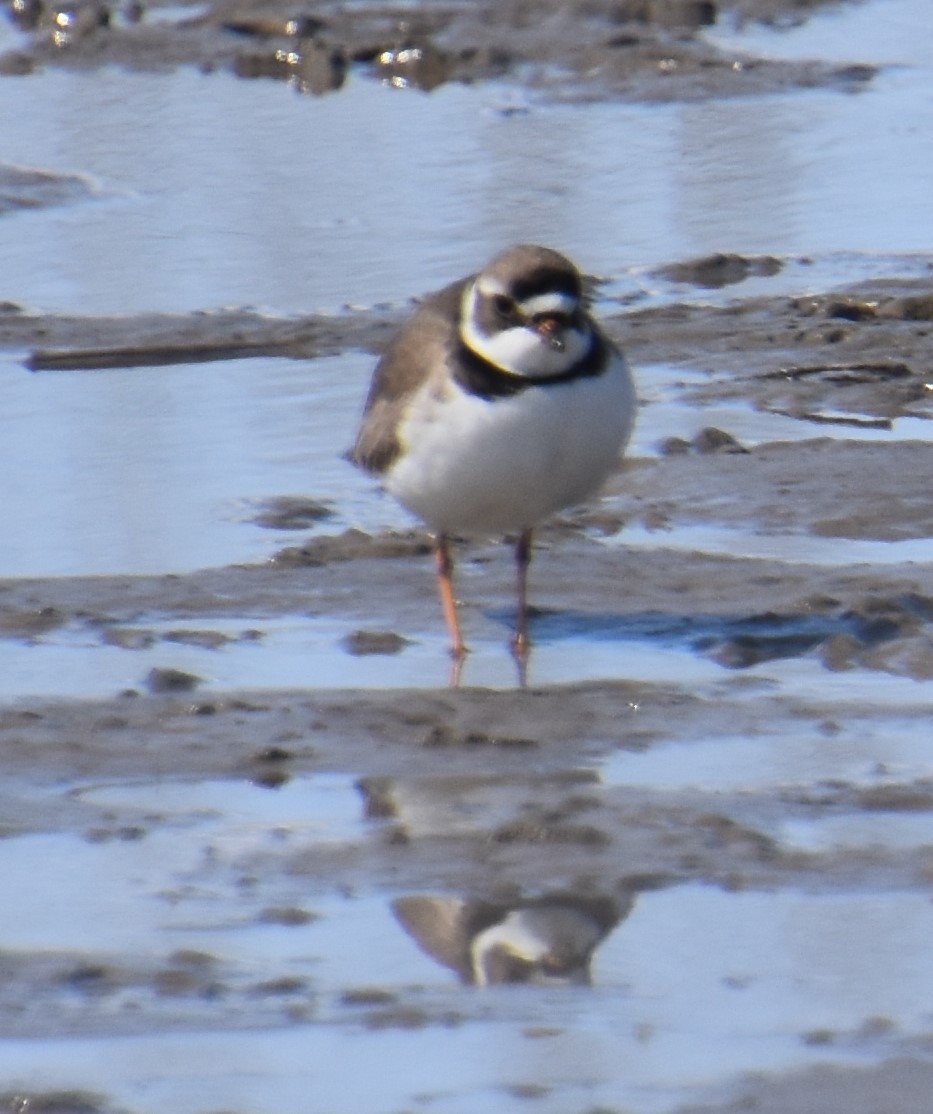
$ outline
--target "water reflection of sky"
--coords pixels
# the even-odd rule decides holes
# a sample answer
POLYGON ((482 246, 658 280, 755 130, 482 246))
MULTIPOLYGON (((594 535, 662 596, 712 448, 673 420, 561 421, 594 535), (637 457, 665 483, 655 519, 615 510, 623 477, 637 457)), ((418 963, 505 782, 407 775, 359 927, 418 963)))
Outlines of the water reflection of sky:
MULTIPOLYGON (((98 193, 91 201, 0 217, 0 295, 43 310, 91 313, 198 309, 249 302, 281 314, 408 297, 445 281, 507 240, 534 236, 566 247, 591 270, 613 274, 720 249, 813 255, 799 281, 838 282, 873 268, 860 254, 933 250, 933 155, 927 143, 932 106, 926 0, 874 0, 784 36, 755 30, 742 41, 770 52, 918 63, 881 73, 861 95, 817 91, 706 105, 523 106, 520 93, 490 86, 442 88, 431 95, 387 90, 359 79, 325 100, 298 97, 281 85, 217 75, 49 72, 25 79, 0 78, 5 161, 90 175, 98 193)), ((144 839, 95 842, 61 831, 6 839, 0 879, 15 899, 0 918, 0 949, 71 948, 93 955, 142 943, 154 949, 196 948, 255 967, 255 978, 299 971, 310 979, 322 1010, 313 1023, 278 1029, 0 1042, 0 1075, 18 1087, 86 1087, 133 1111, 388 1111, 427 1105, 437 1113, 514 1110, 521 1086, 538 1085, 537 1114, 603 1106, 661 1114, 745 1072, 793 1070, 829 1059, 865 1063, 877 1051, 846 1042, 879 1018, 902 1038, 929 1030, 931 910, 922 893, 737 893, 694 886, 647 893, 597 955, 595 992, 469 999, 393 925, 384 896, 334 897, 304 891, 301 877, 259 876, 320 916, 303 927, 270 926, 245 913, 240 859, 276 842, 295 813, 323 820, 319 838, 353 837, 365 826, 351 778, 323 776, 275 793, 245 783, 99 787, 81 794, 86 806, 161 812, 144 839), (352 1026, 338 996, 350 984, 387 987, 403 1005, 441 1002, 442 1023, 421 1028, 352 1026), (805 1035, 829 1029, 842 1034, 830 1050, 805 1035)), ((342 520, 381 526, 388 512, 363 480, 340 462, 372 361, 352 354, 302 367, 287 361, 245 361, 185 368, 30 376, 11 358, 0 364, 5 423, 0 455, 0 520, 7 524, 0 575, 181 569, 263 554, 279 539, 242 525, 251 500, 298 490, 336 501, 342 520)), ((712 740, 625 755, 602 771, 605 781, 721 791, 791 780, 786 770, 873 784, 878 759, 925 772, 925 741, 911 723, 873 739, 771 741, 712 740)), ((66 630, 31 648, 7 643, 4 676, 17 692, 136 684, 152 662, 114 647, 68 656, 83 633, 66 630)), ((925 844, 922 816, 874 816, 784 828, 779 837, 792 848, 925 844)), ((635 647, 637 666, 590 638, 573 666, 585 677, 615 671, 710 685, 723 671, 712 663, 635 647)), ((865 694, 861 673, 828 676, 804 659, 767 666, 785 688, 848 702, 865 694)), ((308 671, 308 631, 269 627, 264 658, 308 671)), ((568 679, 566 642, 540 647, 536 680, 568 679)), ((213 679, 235 685, 246 643, 213 654, 213 679)), ((918 700, 916 683, 890 678, 870 695, 895 707, 918 700)), ((211 652, 185 648, 177 662, 211 673, 211 652)), ((341 631, 314 632, 318 655, 333 660, 341 631)), ((438 641, 407 653, 444 661, 438 641)), ((684 416, 657 385, 667 422, 684 416)), ((471 683, 494 683, 480 654, 471 683)))
MULTIPOLYGON (((897 253, 933 251, 933 148, 916 140, 928 132, 933 105, 922 3, 900 0, 825 14, 792 34, 749 29, 737 41, 767 53, 905 60, 915 65, 883 69, 861 94, 810 89, 777 97, 648 106, 628 104, 544 105, 504 85, 445 86, 430 94, 389 89, 357 75, 338 94, 304 98, 273 80, 241 81, 226 74, 45 71, 26 78, 0 78, 5 162, 88 176, 95 191, 90 200, 6 213, 0 220, 3 296, 41 310, 99 314, 252 304, 283 314, 384 300, 404 301, 474 265, 506 240, 536 238, 564 246, 592 270, 612 277, 614 292, 663 287, 645 273, 664 261, 721 249, 810 257, 773 279, 753 279, 734 293, 822 286, 872 273, 917 270, 917 260, 897 253)), ((28 376, 12 352, 0 365, 0 389, 8 430, 0 449, 1 474, 24 479, 0 486, 0 517, 13 525, 0 558, 0 575, 182 569, 261 557, 284 540, 248 524, 249 500, 298 491, 332 500, 340 513, 334 529, 351 522, 370 529, 407 520, 338 457, 351 439, 372 359, 354 354, 309 365, 263 359, 183 368, 28 376)), ((695 421, 691 409, 659 401, 642 413, 636 449, 695 421)), ((721 414, 737 435, 755 440, 762 416, 721 414)))
POLYGON ((814 21, 815 30, 739 36, 762 51, 804 54, 830 50, 838 57, 898 59, 920 65, 884 68, 860 94, 814 89, 784 95, 698 103, 545 105, 505 85, 445 86, 430 94, 389 89, 357 75, 336 95, 302 98, 281 83, 186 71, 146 76, 110 69, 92 74, 54 70, 27 78, 0 78, 5 162, 91 175, 100 193, 92 203, 6 216, 0 224, 0 260, 17 282, 3 293, 47 310, 115 312, 255 304, 283 313, 409 297, 446 281, 508 241, 529 237, 561 245, 595 272, 612 274, 714 250, 818 255, 837 252, 905 252, 933 249, 933 156, 919 139, 931 126, 930 73, 920 45, 927 38, 918 5, 899 0, 902 29, 874 48, 867 30, 849 37, 838 29, 868 27, 872 3, 853 13, 814 21), (911 37, 906 19, 912 10, 921 30, 911 37))

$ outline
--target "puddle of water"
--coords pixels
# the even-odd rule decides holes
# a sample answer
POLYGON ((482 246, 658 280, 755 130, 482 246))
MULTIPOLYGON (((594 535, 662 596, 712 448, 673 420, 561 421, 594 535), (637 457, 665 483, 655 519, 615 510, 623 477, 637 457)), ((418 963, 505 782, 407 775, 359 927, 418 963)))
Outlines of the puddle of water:
MULTIPOLYGON (((815 1063, 866 1063, 884 1054, 884 1039, 854 1052, 844 1044, 806 1041, 808 1032, 851 1033, 880 1017, 899 1035, 926 1029, 933 979, 926 951, 933 924, 933 905, 917 895, 819 897, 791 894, 733 894, 693 887, 648 895, 597 954, 595 990, 462 992, 436 967, 437 999, 403 990, 400 1004, 433 1004, 460 1016, 459 1023, 377 1029, 318 1024, 261 1032, 209 1032, 112 1038, 0 1042, 0 1073, 20 1087, 86 1087, 140 1113, 232 1108, 248 1114, 288 1114, 292 1111, 385 1112, 429 1103, 444 1114, 515 1110, 515 1088, 534 1083, 543 1089, 534 1106, 545 1114, 599 1106, 662 1114, 748 1071, 789 1071, 815 1063), (543 1024, 555 1031, 535 1037, 543 1024)), ((376 986, 397 987, 395 939, 414 952, 411 941, 385 923, 376 956, 386 949, 376 986)), ((343 931, 354 939, 360 923, 347 917, 343 931)), ((403 979, 410 972, 401 956, 403 979)))
POLYGON ((836 735, 804 727, 774 735, 704 738, 652 747, 643 753, 617 751, 600 764, 600 777, 606 784, 650 788, 672 792, 693 790, 729 792, 801 786, 824 782, 843 782, 857 786, 872 787, 924 777, 933 777, 933 761, 922 721, 885 717, 881 723, 864 720, 846 724, 836 735))
POLYGON ((807 13, 800 25, 788 27, 748 21, 740 31, 731 28, 727 19, 704 31, 705 38, 732 46, 739 45, 769 57, 796 60, 816 58, 842 62, 868 62, 880 65, 933 67, 933 44, 927 36, 916 33, 929 11, 926 0, 873 0, 873 2, 838 5, 807 13))
MULTIPOLYGON (((843 703, 852 709, 867 705, 873 712, 883 708, 893 712, 933 710, 933 689, 924 678, 914 679, 910 677, 857 669, 836 671, 816 667, 813 657, 805 655, 770 661, 742 675, 747 676, 751 673, 760 678, 768 677, 783 692, 795 699, 815 701, 819 707, 829 707, 843 703)), ((917 729, 922 739, 927 739, 924 724, 919 724, 917 729)))
MULTIPOLYGON (((273 80, 244 82, 225 74, 46 71, 27 78, 0 78, 5 161, 88 179, 96 195, 75 205, 7 214, 0 223, 0 256, 18 282, 6 295, 46 310, 93 313, 202 309, 224 304, 260 304, 279 314, 407 298, 440 285, 514 238, 542 238, 563 246, 592 270, 633 286, 652 296, 667 285, 646 279, 647 270, 665 261, 720 250, 770 253, 790 259, 783 276, 756 280, 762 291, 832 285, 875 268, 910 271, 927 265, 909 252, 933 243, 933 159, 914 140, 928 126, 927 72, 919 67, 884 74, 858 97, 815 89, 787 96, 680 105, 526 105, 525 113, 505 112, 521 91, 505 85, 445 86, 428 96, 392 90, 358 77, 332 98, 301 97, 273 80), (554 134, 574 135, 572 149, 554 151, 554 134), (361 160, 380 164, 380 175, 360 174, 361 160)), ((27 375, 11 356, 0 367, 0 388, 10 433, 0 450, 0 472, 26 481, 0 486, 0 516, 17 526, 4 544, 0 576, 181 570, 261 557, 292 538, 244 524, 247 501, 297 491, 334 500, 340 520, 376 529, 406 520, 339 456, 351 440, 373 361, 357 354, 300 364, 267 360, 127 371, 27 375)), ((808 424, 724 407, 704 416, 752 440, 807 434, 808 424)), ((656 434, 691 433, 697 416, 667 401, 645 408, 635 448, 652 449, 656 434)), ((825 24, 843 45, 870 40, 859 28, 890 23, 876 1, 825 24)), ((926 40, 923 6, 898 0, 897 19, 922 30, 901 43, 908 61, 926 40)), ((930 434, 908 419, 896 426, 895 437, 930 434)))
MULTIPOLYGON (((596 678, 680 684, 688 687, 722 679, 722 667, 684 647, 668 645, 656 645, 637 639, 628 642, 613 638, 603 640, 585 635, 536 644, 528 669, 528 681, 530 685, 573 683, 596 678)), ((467 662, 463 675, 469 683, 474 683, 468 675, 471 663, 467 662)))
MULTIPOLYGON (((361 352, 304 362, 268 358, 144 369, 28 375, 15 365, 0 366, 0 387, 10 421, 0 449, 0 474, 28 477, 28 482, 0 484, 0 519, 13 524, 0 553, 0 577, 177 571, 268 557, 281 547, 306 540, 309 532, 264 529, 252 521, 264 499, 302 492, 329 503, 336 512, 317 529, 331 533, 352 525, 371 531, 408 527, 413 521, 368 478, 341 458, 352 441, 374 360, 361 352)), ((638 369, 645 404, 636 427, 633 454, 651 454, 664 436, 691 436, 708 424, 727 429, 746 444, 826 435, 865 439, 931 438, 933 425, 920 419, 900 419, 892 432, 822 426, 753 410, 740 402, 699 409, 681 401, 679 386, 706 378, 662 365, 638 369)), ((633 527, 622 536, 624 544, 700 544, 695 533, 650 534, 633 527)), ((735 538, 702 541, 734 552, 735 538)), ((824 542, 830 564, 839 560, 838 546, 824 542)), ((887 543, 878 551, 897 561, 899 550, 887 543)))
MULTIPOLYGON (((49 631, 27 642, 0 638, 0 702, 34 697, 109 697, 127 690, 145 691, 152 670, 177 669, 197 677, 199 692, 262 689, 442 687, 452 681, 453 669, 441 615, 431 607, 425 628, 401 630, 406 639, 397 653, 354 654, 345 647, 348 632, 356 627, 386 629, 391 613, 361 617, 324 615, 213 617, 187 620, 138 617, 130 626, 148 636, 135 645, 108 644, 96 626, 69 625, 49 631), (184 631, 216 637, 217 641, 183 640, 184 631)), ((832 634, 852 631, 848 620, 817 616, 770 620, 728 619, 714 614, 678 617, 657 613, 578 612, 565 609, 540 613, 534 624, 535 647, 524 678, 532 686, 610 679, 704 688, 734 675, 714 652, 731 638, 751 636, 761 641, 763 661, 740 672, 782 685, 788 693, 824 700, 863 698, 866 671, 831 672, 815 665, 807 651, 832 634)), ((472 650, 460 670, 460 684, 490 689, 513 688, 520 680, 509 646, 514 614, 510 608, 485 611, 468 608, 463 619, 472 650)), ((924 705, 923 690, 915 681, 870 671, 872 699, 883 706, 924 705)), ((662 542, 686 544, 694 535, 692 527, 660 535, 662 542)), ((722 552, 736 553, 747 543, 738 531, 731 549, 723 543, 722 552)), ((639 544, 639 531, 633 528, 623 533, 621 543, 639 544)), ((778 544, 763 537, 761 556, 774 554, 778 544)), ((425 559, 425 584, 432 574, 425 559)))
MULTIPOLYGON (((341 647, 349 626, 343 621, 310 617, 291 620, 219 621, 195 624, 201 629, 241 631, 246 625, 260 628, 262 638, 231 642, 215 650, 163 642, 139 651, 101 645, 79 632, 56 631, 29 645, 0 639, 0 700, 55 695, 66 697, 106 696, 143 685, 151 668, 172 668, 187 671, 202 679, 201 691, 239 688, 286 689, 313 687, 377 687, 444 686, 452 673, 447 641, 440 615, 431 631, 411 632, 409 644, 398 654, 351 655, 341 647)), ((576 634, 544 636, 537 642, 528 673, 529 684, 570 683, 598 677, 690 684, 721 678, 722 667, 704 658, 697 658, 691 646, 671 641, 655 644, 640 637, 617 632, 595 637, 585 622, 576 634)), ((513 688, 517 681, 517 669, 508 648, 511 614, 486 635, 470 634, 471 653, 462 670, 462 684, 490 688, 513 688)), ((182 629, 185 623, 171 622, 172 630, 182 629)))
MULTIPOLYGON (((0 641, 0 699, 27 696, 107 696, 130 688, 143 687, 151 668, 181 669, 201 679, 203 689, 228 689, 242 687, 266 689, 317 687, 407 687, 413 684, 444 685, 451 665, 441 623, 435 633, 414 641, 398 654, 350 655, 340 645, 349 628, 345 622, 330 619, 300 618, 280 621, 199 623, 198 628, 241 630, 250 625, 262 629, 263 637, 230 643, 216 650, 160 643, 149 649, 131 650, 88 642, 84 637, 53 636, 25 647, 14 642, 0 641)), ((172 622, 172 629, 182 629, 184 624, 172 622)))
MULTIPOLYGON (((357 76, 332 98, 301 97, 272 80, 245 82, 223 73, 132 74, 111 68, 90 74, 52 70, 27 78, 0 79, 0 111, 6 121, 4 158, 14 163, 90 175, 108 197, 70 209, 17 215, 0 225, 0 252, 19 281, 11 295, 42 308, 91 312, 194 309, 226 304, 262 304, 284 314, 360 302, 397 301, 443 284, 514 239, 543 238, 563 247, 595 272, 616 276, 678 258, 720 250, 814 257, 838 252, 839 282, 847 277, 844 254, 913 252, 933 242, 933 160, 914 141, 929 123, 923 70, 885 72, 859 97, 824 91, 696 104, 525 104, 526 112, 507 111, 521 91, 503 84, 447 85, 427 96, 401 92, 357 76), (574 144, 555 149, 554 134, 574 136, 574 144), (315 143, 294 143, 295 135, 314 135, 315 143), (359 172, 377 162, 380 175, 359 172)), ((904 37, 905 57, 925 38, 925 14, 913 0, 914 35, 904 37)), ((815 280, 801 267, 801 288, 815 280)))
MULTIPOLYGON (((0 254, 20 284, 6 295, 46 308, 95 313, 260 303, 279 313, 406 297, 442 283, 512 238, 548 238, 610 275, 716 249, 810 255, 833 262, 811 273, 825 286, 866 265, 859 252, 907 252, 933 242, 933 157, 915 138, 929 131, 929 86, 918 72, 886 73, 858 98, 813 91, 786 98, 694 106, 530 106, 527 114, 502 114, 496 87, 445 88, 428 97, 395 93, 359 80, 324 101, 297 97, 279 85, 188 73, 145 77, 111 71, 0 80, 5 159, 93 177, 101 196, 71 208, 12 215, 0 223, 0 254), (555 149, 554 135, 574 135, 574 145, 555 149), (379 161, 378 179, 358 170, 379 161)), ((595 992, 465 996, 394 925, 381 897, 317 901, 295 877, 261 878, 252 894, 239 884, 241 858, 287 838, 332 840, 354 832, 360 806, 349 780, 310 784, 280 792, 234 784, 87 787, 82 801, 117 814, 151 810, 167 817, 141 838, 83 842, 70 834, 5 839, 0 867, 2 948, 173 949, 190 946, 280 969, 310 971, 326 998, 351 985, 424 983, 461 1023, 382 1030, 319 1023, 274 1031, 0 1042, 0 1074, 13 1088, 87 1087, 140 1114, 228 1109, 254 1114, 381 1112, 428 1105, 438 1114, 515 1110, 517 1085, 550 1087, 533 1105, 540 1114, 600 1106, 664 1114, 742 1072, 788 1070, 819 1062, 871 1058, 802 1039, 814 1029, 856 1030, 871 1018, 886 1017, 898 1033, 930 1030, 932 907, 926 895, 729 894, 697 888, 649 894, 597 955, 595 992), (284 894, 324 915, 303 929, 250 922, 260 902, 284 894), (555 1020, 555 1036, 532 1038, 529 1030, 555 1020)), ((0 473, 28 478, 0 512, 18 527, 8 574, 182 569, 260 556, 291 538, 242 526, 243 501, 296 491, 334 500, 342 520, 396 513, 336 457, 348 442, 372 361, 350 356, 301 366, 275 361, 54 377, 3 368, 0 392, 17 434, 0 473)), ((274 662, 275 683, 386 683, 395 668, 408 684, 429 656, 439 684, 447 668, 441 631, 392 659, 334 654, 341 631, 309 622, 271 627, 260 655, 246 642, 215 652, 160 647, 157 656, 59 641, 0 646, 0 674, 15 691, 100 692, 138 684, 152 664, 185 666, 222 684, 255 683, 261 660, 274 662)), ((722 678, 722 668, 682 650, 579 637, 537 646, 531 683, 604 675, 693 683, 722 678)), ((739 740, 700 741, 712 787, 782 778, 792 755, 816 776, 828 765, 855 781, 870 780, 871 747, 847 753, 827 739, 809 757, 803 741, 741 753, 739 740)), ((758 666, 754 673, 824 701, 866 698, 865 674, 828 674, 804 660, 758 666)), ((465 667, 464 683, 513 685, 515 671, 503 645, 480 644, 465 667)), ((878 0, 860 7, 884 28, 888 12, 911 15, 904 55, 929 41, 923 4, 878 0)), ((871 700, 895 708, 924 698, 915 682, 871 676, 871 700)), ((927 768, 920 743, 907 729, 884 749, 887 761, 927 768)), ((692 779, 671 748, 641 768, 643 778, 692 779)), ((788 827, 789 841, 860 841, 858 832, 788 827)), ((893 838, 915 846, 917 817, 897 817, 893 838)), ((843 57, 860 42, 837 34, 843 57)))
POLYGON ((794 1040, 817 1028, 853 1030, 872 1017, 886 1017, 902 1030, 927 1027, 930 1020, 929 999, 920 987, 933 988, 933 975, 928 962, 933 906, 924 894, 853 894, 817 897, 795 894, 725 894, 696 886, 642 897, 633 914, 596 954, 596 982, 606 992, 614 982, 630 986, 638 1021, 652 1025, 656 1035, 646 1042, 645 1053, 651 1059, 672 1051, 689 1039, 699 1017, 718 1053, 704 1070, 716 1074, 725 1059, 744 1057, 743 1036, 754 1044, 768 1035, 786 1040, 785 1056, 794 1040))
POLYGON ((835 850, 868 850, 883 849, 896 851, 933 849, 933 817, 928 811, 913 815, 884 812, 828 817, 813 821, 797 820, 785 821, 779 828, 778 839, 785 847, 810 853, 820 853, 835 850))
POLYGON ((186 782, 161 782, 157 785, 124 783, 89 787, 72 791, 75 798, 108 812, 114 809, 159 817, 161 823, 221 831, 226 847, 248 846, 272 833, 276 840, 295 837, 322 840, 342 840, 358 837, 362 832, 360 801, 353 777, 329 773, 300 778, 292 778, 273 788, 251 782, 223 779, 186 782))
POLYGON ((842 547, 838 538, 823 538, 800 534, 754 534, 738 529, 700 525, 680 525, 674 530, 651 530, 639 524, 630 524, 619 534, 607 539, 607 543, 642 549, 669 549, 718 555, 796 563, 839 566, 866 564, 929 564, 933 558, 928 538, 897 541, 869 541, 846 539, 842 547))
POLYGON ((374 484, 340 457, 353 438, 374 361, 354 353, 305 363, 279 359, 244 360, 125 371, 26 374, 21 368, 0 365, 0 388, 9 420, 0 450, 0 474, 25 478, 26 482, 0 484, 0 518, 11 524, 0 555, 0 576, 163 572, 221 565, 237 559, 260 559, 306 534, 264 529, 251 522, 258 501, 289 493, 307 493, 332 503, 346 522, 373 529, 403 518, 390 501, 378 498, 374 484))
MULTIPOLYGON (((360 797, 351 776, 330 774, 290 780, 277 789, 228 780, 83 787, 70 794, 101 811, 99 823, 91 813, 86 827, 101 834, 84 839, 69 832, 31 834, 4 839, 0 867, 0 885, 17 899, 0 907, 0 947, 11 950, 53 949, 171 951, 173 946, 218 948, 217 930, 244 924, 256 911, 263 898, 242 892, 225 868, 250 853, 295 843, 314 845, 358 838, 365 828, 360 797), (196 928, 204 922, 214 925, 214 933, 196 928)), ((256 928, 247 939, 246 954, 261 952, 282 930, 256 928)), ((219 947, 221 954, 243 956, 236 937, 219 947)))
POLYGON ((692 438, 700 429, 711 426, 728 431, 747 447, 778 441, 800 441, 827 436, 837 440, 849 440, 891 442, 905 440, 929 441, 933 436, 933 420, 921 417, 903 417, 892 420, 890 429, 851 424, 861 418, 870 420, 870 416, 848 411, 819 410, 820 421, 755 408, 751 402, 741 400, 695 403, 690 398, 691 388, 701 387, 709 381, 709 375, 703 371, 661 364, 642 364, 637 368, 640 409, 629 452, 631 456, 654 455, 661 441, 668 437, 692 438))

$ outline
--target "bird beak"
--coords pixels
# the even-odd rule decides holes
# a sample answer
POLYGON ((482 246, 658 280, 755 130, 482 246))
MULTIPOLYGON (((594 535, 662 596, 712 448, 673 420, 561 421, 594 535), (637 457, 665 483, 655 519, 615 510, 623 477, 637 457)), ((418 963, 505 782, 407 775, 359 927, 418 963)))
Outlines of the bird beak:
POLYGON ((534 317, 531 323, 532 327, 549 347, 557 351, 563 351, 565 347, 564 333, 569 323, 563 315, 553 314, 540 314, 534 317))

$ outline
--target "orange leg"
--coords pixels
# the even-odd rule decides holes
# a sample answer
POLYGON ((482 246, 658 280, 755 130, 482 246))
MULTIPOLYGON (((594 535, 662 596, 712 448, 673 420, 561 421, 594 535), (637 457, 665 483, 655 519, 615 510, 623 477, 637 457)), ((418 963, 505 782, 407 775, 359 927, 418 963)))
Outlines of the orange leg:
POLYGON ((528 628, 527 578, 532 552, 532 529, 526 529, 520 536, 516 545, 515 552, 517 571, 517 613, 515 633, 513 637, 513 649, 516 656, 520 661, 525 659, 530 649, 530 639, 528 628))
POLYGON ((440 533, 435 540, 435 557, 440 597, 445 620, 451 639, 451 653, 459 661, 468 651, 462 639, 452 580, 453 562, 447 537, 440 533))

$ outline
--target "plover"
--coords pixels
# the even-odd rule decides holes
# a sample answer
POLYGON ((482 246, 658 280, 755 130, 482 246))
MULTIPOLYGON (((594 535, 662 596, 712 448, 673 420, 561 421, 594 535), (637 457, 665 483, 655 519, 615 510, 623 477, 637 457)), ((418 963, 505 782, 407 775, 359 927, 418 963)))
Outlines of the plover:
POLYGON ((397 899, 391 904, 397 920, 426 954, 457 973, 463 983, 480 986, 508 983, 529 983, 558 985, 589 984, 592 953, 634 905, 634 894, 626 893, 617 900, 554 895, 511 906, 476 900, 437 896, 408 896, 397 899))
POLYGON ((512 648, 523 659, 528 649, 527 574, 534 528, 551 514, 589 498, 614 469, 632 431, 636 406, 634 384, 624 356, 604 335, 588 310, 581 274, 570 260, 550 248, 524 243, 501 252, 479 272, 454 283, 424 301, 395 335, 376 367, 351 460, 382 480, 384 487, 433 531, 441 600, 455 659, 465 653, 452 583, 451 536, 516 535, 518 608, 512 648))

